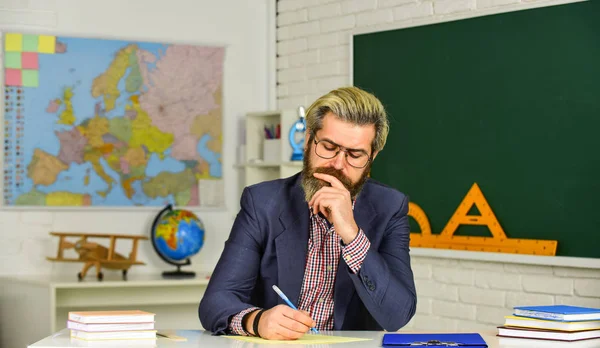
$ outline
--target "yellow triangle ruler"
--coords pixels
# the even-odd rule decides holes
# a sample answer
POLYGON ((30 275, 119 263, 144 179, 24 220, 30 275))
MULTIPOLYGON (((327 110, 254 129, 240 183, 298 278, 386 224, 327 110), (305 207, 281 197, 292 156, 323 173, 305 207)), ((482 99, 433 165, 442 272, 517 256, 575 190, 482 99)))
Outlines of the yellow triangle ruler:
POLYGON ((410 201, 408 215, 414 218, 421 229, 421 233, 411 232, 410 237, 410 246, 415 247, 436 248, 462 250, 496 252, 523 254, 545 255, 556 256, 557 240, 542 240, 507 238, 505 233, 478 185, 474 183, 440 234, 432 234, 429 221, 423 209, 414 203, 410 201), (487 226, 491 233, 492 237, 468 236, 453 236, 460 225, 478 225, 487 226), (474 204, 479 211, 480 215, 467 215, 474 204))

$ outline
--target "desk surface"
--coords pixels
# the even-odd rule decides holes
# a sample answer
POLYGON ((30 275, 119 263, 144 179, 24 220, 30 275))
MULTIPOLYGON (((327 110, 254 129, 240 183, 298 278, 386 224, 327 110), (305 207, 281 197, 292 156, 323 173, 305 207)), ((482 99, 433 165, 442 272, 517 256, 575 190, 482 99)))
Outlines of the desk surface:
MULTIPOLYGON (((217 348, 222 347, 249 348, 262 347, 281 348, 298 348, 307 347, 312 348, 361 347, 365 348, 374 347, 381 347, 381 342, 384 332, 376 331, 329 331, 321 332, 321 334, 338 336, 362 338, 368 338, 372 340, 335 344, 302 345, 290 343, 286 344, 258 344, 211 335, 211 333, 201 330, 169 330, 177 335, 187 338, 187 341, 181 342, 159 337, 156 341, 157 348, 176 348, 209 347, 217 348)), ((28 346, 32 348, 61 348, 84 347, 116 347, 113 345, 97 345, 96 342, 89 343, 85 341, 70 338, 69 329, 63 329, 55 334, 28 346)), ((551 345, 544 345, 544 347, 550 347, 556 342, 525 339, 498 338, 495 332, 480 332, 490 348, 517 347, 534 347, 538 343, 551 345)), ((592 340, 597 342, 600 346, 600 340, 592 340)), ((596 345, 592 345, 588 347, 596 347, 596 345)), ((150 346, 139 346, 140 348, 150 346)))

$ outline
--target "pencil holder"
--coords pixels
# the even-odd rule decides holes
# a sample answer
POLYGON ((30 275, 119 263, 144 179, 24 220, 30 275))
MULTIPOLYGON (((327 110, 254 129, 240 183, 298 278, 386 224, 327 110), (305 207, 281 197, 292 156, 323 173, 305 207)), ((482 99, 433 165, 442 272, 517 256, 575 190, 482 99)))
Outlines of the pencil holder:
POLYGON ((263 162, 277 162, 281 161, 281 139, 265 139, 263 143, 263 162))

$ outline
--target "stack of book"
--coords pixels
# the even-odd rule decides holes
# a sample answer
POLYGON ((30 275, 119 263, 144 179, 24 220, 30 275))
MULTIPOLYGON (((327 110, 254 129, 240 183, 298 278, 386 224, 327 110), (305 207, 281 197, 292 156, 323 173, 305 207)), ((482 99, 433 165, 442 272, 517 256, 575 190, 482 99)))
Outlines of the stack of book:
MULTIPOLYGON (((568 343, 567 347, 600 347, 600 309, 562 305, 540 306, 514 307, 513 316, 506 316, 504 326, 498 327, 498 336, 501 337, 501 343, 508 346, 512 343, 519 343, 511 339, 502 339, 504 337, 514 338, 548 340, 548 346, 559 347, 562 342, 568 343), (570 343, 577 341, 582 343, 575 345, 570 343)), ((544 342, 538 341, 536 345, 542 346, 544 342)))
POLYGON ((91 311, 69 312, 68 315, 67 327, 70 331, 71 338, 80 340, 91 341, 110 341, 111 345, 121 342, 131 345, 154 345, 156 340, 156 331, 154 327, 154 315, 156 314, 138 310, 128 310, 124 311, 91 311))

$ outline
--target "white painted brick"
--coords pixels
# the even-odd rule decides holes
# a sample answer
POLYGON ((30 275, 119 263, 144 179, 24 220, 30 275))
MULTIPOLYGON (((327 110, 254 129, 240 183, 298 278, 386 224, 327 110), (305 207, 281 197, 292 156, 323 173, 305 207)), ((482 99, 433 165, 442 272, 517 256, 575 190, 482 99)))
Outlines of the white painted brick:
POLYGON ((23 249, 23 255, 26 259, 26 265, 21 265, 19 270, 21 271, 21 267, 25 266, 28 270, 27 274, 34 270, 38 271, 33 273, 41 273, 39 274, 47 273, 43 270, 50 269, 50 262, 45 258, 49 256, 55 256, 57 248, 55 244, 49 238, 45 239, 30 239, 28 238, 23 240, 22 251, 23 249))
POLYGON ((430 299, 417 299, 416 313, 425 314, 431 314, 432 312, 432 300, 430 299))
MULTIPOLYGON (((600 297, 587 297, 565 296, 556 296, 556 304, 570 305, 577 306, 597 308, 600 308, 600 297)), ((576 291, 577 293, 577 288, 576 291)))
MULTIPOLYGON (((292 82, 285 85, 288 87, 290 97, 291 96, 301 96, 299 95, 306 96, 315 91, 317 83, 313 80, 309 80, 305 81, 292 82)), ((308 99, 311 100, 313 99, 308 99)))
POLYGON ((321 91, 330 91, 336 89, 340 87, 349 85, 349 75, 341 75, 339 76, 321 78, 317 80, 317 88, 321 91))
POLYGON ((456 319, 437 317, 438 316, 415 315, 414 322, 414 329, 418 330, 437 331, 453 331, 457 330, 458 325, 458 321, 456 319))
POLYGON ((53 230, 50 224, 37 225, 31 224, 20 224, 18 228, 18 235, 29 238, 33 238, 38 239, 38 238, 45 239, 49 239, 50 235, 49 233, 53 230))
POLYGON ((488 332, 496 330, 496 326, 494 325, 475 322, 474 321, 458 320, 457 323, 458 327, 457 330, 460 331, 464 332, 471 331, 471 332, 476 331, 483 332, 488 331, 488 332))
POLYGON ((423 264, 416 264, 412 263, 411 266, 413 272, 414 278, 423 279, 431 279, 432 275, 432 267, 431 265, 423 264))
POLYGON ((298 67, 300 68, 292 68, 279 70, 277 73, 277 82, 282 83, 294 81, 298 81, 305 80, 307 75, 306 72, 306 68, 302 67, 298 67))
POLYGON ((301 9, 301 10, 286 12, 279 13, 277 16, 277 26, 284 26, 297 23, 306 22, 308 19, 308 9, 301 9))
POLYGON ((350 39, 352 35, 352 31, 348 30, 346 31, 340 31, 338 34, 338 38, 339 42, 341 45, 345 45, 350 43, 350 39))
POLYGON ((361 12, 375 9, 377 6, 377 0, 347 0, 342 3, 342 11, 344 14, 361 12))
POLYGON ((520 1, 518 0, 477 0, 476 4, 477 8, 485 9, 487 8, 506 5, 517 3, 520 1))
MULTIPOLYGON (((22 237, 15 234, 14 237, 9 235, 10 236, 3 235, 3 240, 0 244, 0 259, 7 259, 6 262, 13 262, 9 259, 15 255, 19 255, 22 251, 22 237)), ((1 230, 4 231, 6 230, 1 230)))
POLYGON ((40 27, 56 27, 57 23, 57 16, 55 12, 47 11, 16 10, 4 10, 0 9, 0 22, 4 25, 28 25, 40 27))
POLYGON ((332 18, 341 15, 341 7, 340 3, 332 3, 324 5, 308 8, 308 19, 312 20, 332 18))
POLYGON ((289 60, 289 56, 281 56, 277 58, 277 70, 289 68, 290 67, 289 60))
POLYGON ((473 304, 486 305, 502 307, 505 305, 505 299, 506 295, 505 291, 494 290, 490 289, 482 289, 471 287, 459 287, 459 298, 461 302, 473 304))
POLYGON ((434 2, 434 12, 437 14, 448 14, 469 11, 475 9, 475 0, 439 0, 434 2))
POLYGON ((289 96, 289 91, 288 84, 284 84, 284 85, 279 84, 278 86, 277 84, 277 96, 280 97, 285 97, 289 96))
POLYGON ((434 279, 442 283, 450 284, 467 285, 474 285, 474 270, 465 270, 458 268, 441 267, 437 266, 433 268, 433 279, 434 279))
POLYGON ((6 211, 0 211, 0 222, 1 222, 8 225, 16 225, 19 223, 20 219, 20 212, 6 211))
POLYGON ((37 225, 50 225, 53 223, 54 219, 53 213, 49 212, 37 211, 31 211, 27 212, 22 212, 20 218, 22 223, 26 224, 37 225))
POLYGON ((294 53, 303 51, 307 49, 307 41, 304 37, 300 39, 290 40, 281 41, 277 43, 277 54, 282 55, 288 55, 294 53))
POLYGON ((474 320, 476 315, 476 306, 471 304, 465 304, 457 302, 453 302, 437 300, 432 300, 432 314, 437 316, 446 317, 465 319, 469 319, 474 320))
POLYGON ((297 53, 287 56, 289 60, 289 67, 298 67, 305 66, 311 64, 315 64, 319 62, 320 53, 319 50, 313 50, 307 51, 297 53))
POLYGON ((317 5, 320 2, 317 0, 277 0, 277 12, 282 12, 293 11, 304 8, 317 5))
POLYGON ((575 289, 575 293, 580 296, 591 297, 600 297, 600 280, 596 279, 575 279, 574 283, 575 289))
POLYGON ((28 6, 28 0, 3 0, 0 4, 0 8, 5 9, 26 9, 28 6))
POLYGON ((394 7, 395 6, 412 3, 416 3, 418 1, 416 0, 379 0, 378 4, 378 8, 394 7))
POLYGON ((325 19, 321 20, 321 31, 324 33, 337 31, 354 28, 355 24, 355 16, 353 15, 344 16, 335 18, 325 19))
POLYGON ((433 14, 433 6, 431 2, 423 2, 421 3, 408 5, 395 8, 393 13, 395 21, 401 21, 430 16, 433 14))
POLYGON ((336 46, 340 43, 339 40, 339 34, 334 32, 335 33, 317 35, 308 37, 308 48, 311 49, 326 47, 332 46, 336 46))
POLYGON ((484 270, 489 271, 504 272, 504 266, 502 263, 492 262, 479 261, 463 260, 459 261, 460 268, 467 269, 484 270))
POLYGON ((306 100, 306 98, 302 96, 295 96, 297 97, 282 98, 278 98, 277 103, 278 104, 278 108, 283 109, 289 108, 291 109, 295 109, 299 107, 297 106, 305 106, 307 105, 306 100))
POLYGON ((418 298, 424 297, 438 299, 453 301, 457 301, 459 297, 458 294, 459 290, 458 287, 452 285, 442 284, 432 280, 427 280, 415 279, 415 284, 418 298))
POLYGON ((514 292, 510 291, 506 293, 506 308, 513 308, 516 306, 542 305, 551 305, 555 304, 554 296, 548 295, 535 294, 531 294, 520 292, 514 292))
POLYGON ((488 289, 513 290, 522 290, 521 274, 517 274, 489 271, 484 271, 478 270, 475 274, 475 286, 488 289))
POLYGON ((549 275, 553 274, 553 270, 551 266, 528 265, 520 264, 504 264, 504 268, 506 272, 514 273, 531 274, 540 274, 549 275))
POLYGON ((289 26, 284 26, 286 27, 278 27, 276 31, 276 35, 277 41, 286 40, 288 40, 292 38, 292 36, 291 31, 289 26))
POLYGON ((331 76, 335 76, 346 72, 342 70, 343 66, 342 62, 338 61, 334 62, 330 62, 308 66, 307 69, 307 75, 309 79, 319 78, 324 77, 331 76))
POLYGON ((357 14, 356 20, 356 24, 358 27, 375 25, 379 24, 388 23, 393 20, 393 12, 388 10, 384 9, 375 11, 361 13, 357 14))
POLYGON ((564 278, 557 278, 550 276, 544 276, 533 275, 529 276, 526 276, 522 278, 523 289, 527 292, 551 294, 562 295, 569 295, 573 294, 573 280, 564 278))
POLYGON ((587 269, 581 268, 559 267, 554 267, 553 270, 555 276, 564 277, 587 278, 593 278, 600 279, 600 269, 587 269))
POLYGON ((499 326, 504 323, 504 317, 513 314, 513 310, 509 308, 504 308, 492 307, 483 305, 479 305, 477 308, 476 318, 478 322, 487 323, 499 326))
POLYGON ((459 265, 459 261, 455 259, 437 258, 428 257, 416 256, 411 256, 412 263, 416 263, 427 264, 444 266, 448 267, 457 266, 459 265))
POLYGON ((309 36, 314 35, 320 33, 320 25, 319 21, 313 21, 309 22, 291 25, 289 27, 289 34, 293 39, 296 38, 309 36))
POLYGON ((28 0, 27 2, 27 6, 29 9, 47 11, 55 11, 57 8, 56 4, 56 0, 28 0))

